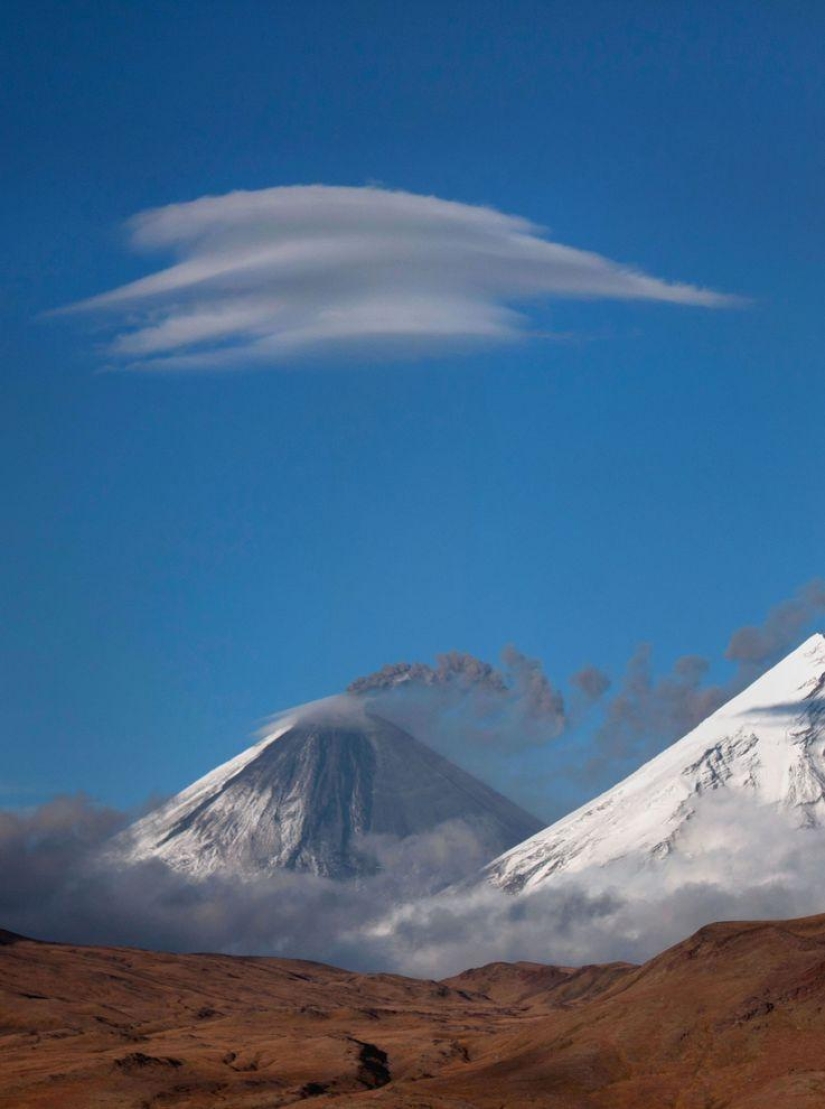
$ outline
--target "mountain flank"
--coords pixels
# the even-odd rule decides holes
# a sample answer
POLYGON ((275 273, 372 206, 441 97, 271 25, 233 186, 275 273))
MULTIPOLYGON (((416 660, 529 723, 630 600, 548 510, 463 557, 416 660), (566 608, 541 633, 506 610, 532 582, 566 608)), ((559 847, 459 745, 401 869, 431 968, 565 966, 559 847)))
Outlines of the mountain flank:
MULTIPOLYGON (((777 818, 801 852, 809 845, 804 833, 825 827, 825 636, 816 634, 680 740, 611 789, 494 860, 484 871, 493 884, 515 892, 540 888, 563 877, 582 874, 582 880, 599 880, 599 872, 621 862, 624 876, 645 870, 654 871, 663 881, 669 866, 689 856, 694 862, 720 845, 708 798, 736 806, 734 816, 750 816, 758 828, 760 821, 777 818)), ((754 859, 744 852, 744 861, 753 865, 754 859)))

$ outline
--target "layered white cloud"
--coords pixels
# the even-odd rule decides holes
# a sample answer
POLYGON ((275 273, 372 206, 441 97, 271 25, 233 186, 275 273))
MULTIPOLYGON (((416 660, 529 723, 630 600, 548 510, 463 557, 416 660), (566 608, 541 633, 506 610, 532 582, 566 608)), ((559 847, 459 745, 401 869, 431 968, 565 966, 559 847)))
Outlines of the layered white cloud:
POLYGON ((373 347, 388 355, 512 339, 536 332, 529 307, 554 297, 646 300, 710 307, 729 305, 738 299, 703 288, 660 280, 601 256, 550 241, 541 228, 524 219, 486 208, 375 187, 337 187, 314 185, 240 191, 150 210, 133 217, 127 225, 131 245, 142 252, 168 251, 176 258, 173 264, 136 281, 74 305, 73 309, 111 314, 117 332, 107 351, 118 363, 146 369, 229 367, 246 363, 267 363, 313 351, 336 353, 373 347))
POLYGON ((317 959, 354 969, 383 970, 436 979, 487 962, 525 960, 566 965, 620 960, 643 961, 713 920, 786 918, 822 912, 825 829, 796 827, 787 813, 715 791, 699 800, 703 809, 665 865, 622 860, 553 881, 535 891, 514 895, 483 883, 466 883, 435 893, 446 882, 457 882, 485 862, 484 847, 461 822, 444 824, 429 833, 404 839, 367 836, 358 845, 378 863, 375 874, 353 883, 278 868, 254 881, 226 873, 195 880, 154 859, 127 866, 106 851, 110 836, 131 817, 95 807, 82 797, 58 798, 39 808, 0 813, 0 921, 12 931, 75 943, 125 944, 164 950, 206 950, 317 959))

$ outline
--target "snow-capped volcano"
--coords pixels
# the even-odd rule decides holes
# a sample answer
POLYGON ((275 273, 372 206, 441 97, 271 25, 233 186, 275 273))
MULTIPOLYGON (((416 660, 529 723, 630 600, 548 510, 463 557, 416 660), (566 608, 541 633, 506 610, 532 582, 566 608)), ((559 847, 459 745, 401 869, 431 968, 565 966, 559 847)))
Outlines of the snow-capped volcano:
POLYGON ((126 862, 156 858, 197 878, 218 872, 252 876, 276 868, 300 870, 342 879, 369 871, 375 864, 364 852, 362 837, 372 834, 403 838, 431 832, 447 822, 461 822, 470 830, 489 859, 539 829, 539 821, 390 722, 370 712, 363 700, 345 695, 313 703, 280 715, 262 740, 201 779, 119 835, 115 850, 126 862))
POLYGON ((763 806, 783 816, 791 828, 825 827, 825 637, 818 633, 685 736, 609 791, 505 853, 484 870, 491 883, 511 891, 532 890, 554 879, 618 863, 641 866, 689 851, 692 858, 710 848, 711 831, 703 838, 706 800, 710 794, 738 799, 750 814, 763 806))

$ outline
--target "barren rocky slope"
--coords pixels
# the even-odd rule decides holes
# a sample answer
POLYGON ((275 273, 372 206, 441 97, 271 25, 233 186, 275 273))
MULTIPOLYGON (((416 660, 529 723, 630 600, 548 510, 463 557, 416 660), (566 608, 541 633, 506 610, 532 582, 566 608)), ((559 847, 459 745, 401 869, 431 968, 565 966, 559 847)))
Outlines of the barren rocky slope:
POLYGON ((498 963, 437 983, 386 975, 360 975, 309 962, 213 955, 168 955, 142 951, 44 944, 0 933, 0 1105, 5 1109, 150 1109, 226 1106, 235 1109, 273 1109, 311 1099, 313 1106, 395 1106, 422 1109, 497 1109, 526 1106, 628 1109, 647 1105, 687 1109, 757 1109, 779 1105, 814 1109, 825 1103, 825 920, 825 916, 796 921, 713 924, 641 967, 618 965, 574 969, 498 963))

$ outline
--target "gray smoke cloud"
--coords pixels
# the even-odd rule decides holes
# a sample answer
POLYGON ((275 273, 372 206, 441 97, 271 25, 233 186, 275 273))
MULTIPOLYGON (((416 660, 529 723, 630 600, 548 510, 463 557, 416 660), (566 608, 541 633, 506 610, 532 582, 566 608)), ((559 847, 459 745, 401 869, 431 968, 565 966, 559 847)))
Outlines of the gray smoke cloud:
POLYGON ((584 667, 572 676, 571 681, 572 686, 585 696, 588 702, 592 703, 598 700, 605 694, 612 684, 610 677, 597 667, 590 665, 584 667))
POLYGON ((466 652, 452 651, 437 656, 435 667, 422 663, 399 663, 386 665, 378 671, 354 680, 347 688, 348 693, 363 694, 395 689, 403 685, 422 686, 429 688, 447 689, 457 693, 483 691, 494 694, 506 694, 509 688, 505 677, 490 664, 466 652))
POLYGON ((732 633, 725 654, 726 659, 737 665, 728 680, 718 684, 705 684, 711 661, 700 656, 688 655, 678 658, 669 672, 658 677, 654 674, 651 647, 646 644, 639 647, 630 660, 615 695, 604 702, 603 720, 592 735, 593 749, 590 757, 582 762, 585 777, 603 777, 618 765, 629 761, 642 762, 690 731, 800 643, 806 631, 825 611, 825 580, 817 578, 806 584, 795 595, 772 608, 762 624, 741 627, 732 633))
POLYGON ((391 664, 350 684, 349 691, 371 699, 377 711, 408 730, 548 822, 557 818, 686 734, 798 644, 815 620, 825 612, 825 580, 816 578, 769 611, 763 623, 734 630, 724 656, 735 668, 724 681, 708 682, 712 661, 697 655, 679 656, 666 673, 657 672, 652 646, 643 643, 633 652, 622 675, 615 680, 591 661, 571 676, 566 697, 545 673, 539 660, 529 658, 512 646, 505 648, 498 667, 466 653, 454 652, 439 656, 434 665, 419 662, 391 664))
POLYGON ((386 666, 351 683, 347 691, 368 699, 373 710, 411 733, 541 818, 549 818, 542 778, 530 764, 554 740, 563 734, 568 724, 564 698, 544 672, 542 664, 511 645, 503 649, 498 667, 469 654, 455 651, 438 656, 434 665, 403 662, 386 666))
POLYGON ((459 730, 461 749, 474 745, 511 752, 527 746, 540 745, 563 732, 566 722, 564 697, 549 681, 539 660, 528 657, 510 644, 502 652, 500 669, 467 653, 455 651, 439 655, 434 666, 421 663, 400 663, 385 666, 375 673, 357 679, 348 686, 347 692, 368 698, 380 713, 400 724, 418 728, 422 738, 430 738, 441 750, 451 745, 452 733, 459 730))
POLYGON ((585 775, 600 775, 616 763, 629 759, 638 761, 692 730, 731 696, 726 687, 703 684, 711 664, 700 656, 684 656, 677 659, 669 673, 657 678, 653 672, 651 646, 645 643, 639 647, 628 662, 625 674, 615 695, 605 703, 602 721, 593 734, 593 753, 584 765, 585 775))
POLYGON ((795 596, 784 601, 772 608, 763 624, 744 626, 733 633, 725 653, 726 658, 737 663, 739 667, 739 679, 745 684, 768 663, 772 661, 797 642, 810 622, 825 613, 825 579, 817 578, 806 584, 795 596))

